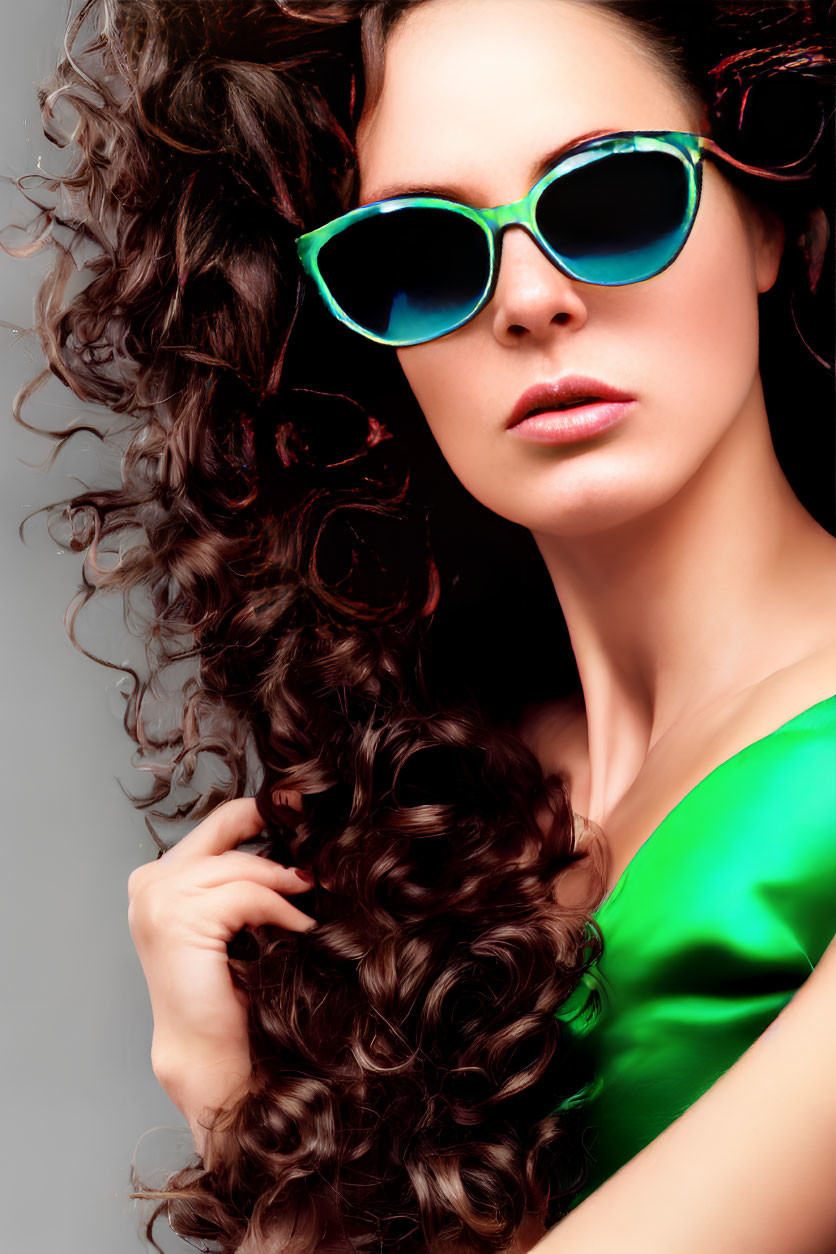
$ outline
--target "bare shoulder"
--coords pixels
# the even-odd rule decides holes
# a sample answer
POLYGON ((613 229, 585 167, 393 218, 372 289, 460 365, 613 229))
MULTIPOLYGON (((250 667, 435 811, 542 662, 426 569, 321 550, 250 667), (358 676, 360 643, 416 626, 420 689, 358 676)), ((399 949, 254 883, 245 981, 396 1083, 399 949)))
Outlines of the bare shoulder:
POLYGON ((836 623, 832 635, 789 664, 775 670, 760 682, 741 694, 738 717, 743 724, 751 726, 757 733, 778 726, 811 707, 836 695, 836 623))

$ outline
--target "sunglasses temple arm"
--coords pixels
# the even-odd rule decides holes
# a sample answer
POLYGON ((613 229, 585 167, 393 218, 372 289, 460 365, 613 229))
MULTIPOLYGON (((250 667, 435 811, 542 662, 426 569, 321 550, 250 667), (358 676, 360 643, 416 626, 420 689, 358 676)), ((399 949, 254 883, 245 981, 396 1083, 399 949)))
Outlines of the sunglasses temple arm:
POLYGON ((781 167, 767 168, 746 163, 730 155, 709 137, 700 137, 700 146, 705 150, 720 158, 725 162, 742 171, 763 178, 784 181, 796 181, 805 179, 810 177, 810 171, 786 173, 809 158, 813 149, 823 130, 823 123, 818 135, 811 146, 810 150, 801 157, 781 167))

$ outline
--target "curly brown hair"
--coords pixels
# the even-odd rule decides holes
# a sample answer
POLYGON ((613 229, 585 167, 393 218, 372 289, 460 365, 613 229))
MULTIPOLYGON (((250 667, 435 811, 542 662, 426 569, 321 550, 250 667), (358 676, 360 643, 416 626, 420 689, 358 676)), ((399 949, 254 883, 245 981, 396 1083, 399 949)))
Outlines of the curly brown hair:
MULTIPOLYGON (((579 857, 567 793, 515 735, 514 720, 525 701, 571 690, 576 678, 558 607, 527 533, 488 514, 455 485, 385 349, 361 345, 303 297, 294 237, 349 206, 356 186, 352 139, 389 31, 415 0, 224 0, 85 0, 69 27, 65 55, 40 94, 46 135, 75 154, 67 173, 42 181, 56 202, 42 207, 35 233, 57 253, 34 310, 49 369, 80 397, 131 417, 121 488, 85 491, 53 508, 73 550, 86 551, 76 615, 96 593, 144 596, 148 676, 134 675, 124 720, 155 785, 134 803, 162 818, 196 818, 256 785, 273 857, 314 871, 316 928, 306 935, 262 927, 237 938, 230 950, 234 980, 248 994, 254 1075, 250 1093, 213 1126, 212 1170, 201 1161, 137 1196, 159 1200, 146 1232, 163 1213, 176 1233, 231 1251, 464 1248, 479 1253, 507 1246, 528 1211, 552 1223, 584 1176, 568 1110, 586 1078, 568 1062, 556 1013, 601 948, 587 910, 556 907, 556 882, 579 857), (150 711, 163 672, 183 660, 196 662, 174 731, 156 732, 150 711), (207 753, 223 765, 227 777, 189 801, 176 801, 207 753), (94 246, 87 286, 71 292, 80 240, 94 246), (503 646, 523 613, 532 646, 525 658, 503 646), (279 787, 303 793, 301 820, 272 799, 279 787), (56 121, 59 103, 78 115, 71 137, 56 121), (510 559, 497 592, 496 552, 510 559), (115 542, 119 562, 100 561, 115 542)), ((597 1, 634 21, 657 55, 673 50, 681 80, 710 98, 720 125, 736 90, 761 76, 767 52, 793 45, 781 22, 804 19, 797 47, 804 80, 824 76, 817 4, 775 4, 777 43, 741 44, 730 25, 725 47, 749 52, 701 84, 683 49, 701 48, 706 75, 720 65, 719 50, 648 15, 652 5, 597 1)), ((806 275, 824 261, 809 243, 806 275)), ((19 396, 15 414, 43 377, 19 396)))

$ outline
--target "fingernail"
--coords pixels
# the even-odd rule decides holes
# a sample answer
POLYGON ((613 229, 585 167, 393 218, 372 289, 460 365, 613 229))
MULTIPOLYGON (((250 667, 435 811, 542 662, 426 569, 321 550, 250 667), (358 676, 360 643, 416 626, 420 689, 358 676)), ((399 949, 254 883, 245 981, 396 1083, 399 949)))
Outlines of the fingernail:
POLYGON ((309 871, 294 867, 293 869, 299 878, 306 882, 311 884, 315 883, 315 877, 309 871))

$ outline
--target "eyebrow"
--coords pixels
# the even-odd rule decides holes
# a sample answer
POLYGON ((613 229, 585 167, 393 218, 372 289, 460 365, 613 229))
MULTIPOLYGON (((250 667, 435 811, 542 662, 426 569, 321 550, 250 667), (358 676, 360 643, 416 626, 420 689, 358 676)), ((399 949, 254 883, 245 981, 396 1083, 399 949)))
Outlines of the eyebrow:
MULTIPOLYGON (((437 197, 465 204, 469 203, 467 194, 458 184, 394 184, 386 185, 373 196, 364 197, 360 202, 358 207, 391 199, 414 196, 437 197)), ((533 180, 534 184, 551 168, 560 157, 586 140, 605 135, 615 133, 616 128, 609 127, 596 129, 575 137, 548 153, 535 167, 533 180)))

